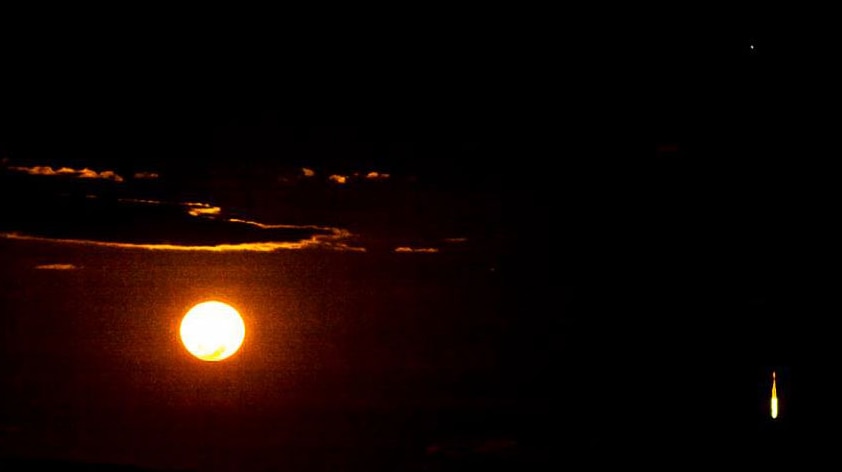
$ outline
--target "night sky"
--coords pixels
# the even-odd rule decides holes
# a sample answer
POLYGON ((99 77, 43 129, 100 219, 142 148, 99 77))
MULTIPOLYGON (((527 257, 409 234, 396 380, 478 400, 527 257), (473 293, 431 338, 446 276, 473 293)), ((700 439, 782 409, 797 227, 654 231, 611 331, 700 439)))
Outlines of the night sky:
MULTIPOLYGON (((72 263, 82 278, 54 292, 69 316, 106 315, 122 295, 139 304, 143 285, 160 280, 166 307, 184 307, 177 289, 201 298, 203 288, 234 298, 249 292, 265 306, 281 306, 269 284, 319 291, 319 302, 300 302, 303 312, 355 317, 367 308, 381 328, 365 339, 361 325, 347 321, 301 333, 300 345, 319 336, 337 343, 302 361, 337 376, 308 381, 289 397, 318 411, 337 399, 321 391, 346 382, 356 387, 338 405, 347 437, 370 434, 383 416, 413 419, 402 433, 432 448, 424 433, 463 430, 444 419, 433 427, 411 415, 465 408, 484 431, 474 433, 504 449, 501 467, 564 465, 580 460, 684 464, 736 455, 754 465, 832 450, 835 390, 832 378, 836 364, 834 212, 837 179, 829 88, 833 83, 829 36, 817 25, 807 34, 734 13, 729 20, 696 29, 687 16, 624 26, 583 27, 574 17, 508 17, 501 12, 460 12, 435 22, 399 13, 375 27, 333 19, 344 28, 296 29, 267 24, 248 28, 206 23, 200 33, 183 34, 177 21, 159 33, 112 24, 106 31, 74 34, 71 40, 36 41, 34 35, 8 33, 0 85, 0 213, 0 259, 7 268, 0 315, 8 320, 2 386, 15 392, 0 413, 34 425, 32 440, 0 439, 4 459, 127 463, 157 470, 194 464, 188 459, 131 462, 118 454, 32 453, 48 417, 97 432, 112 427, 100 413, 89 421, 40 412, 35 402, 17 418, 10 405, 43 381, 50 337, 36 336, 28 348, 21 303, 39 292, 14 285, 17 271, 34 264, 72 263), (313 237, 306 251, 220 255, 122 249, 111 244, 194 246, 264 242, 295 243, 313 237), (460 383, 417 371, 421 351, 444 372, 449 355, 464 357, 446 374, 466 379, 460 383), (778 371, 783 416, 776 424, 767 419, 771 371, 778 371), (83 309, 69 308, 75 288, 99 283, 104 307, 89 299, 83 309), (430 397, 423 404, 407 390, 389 394, 394 374, 430 397), (359 373, 344 363, 363 363, 374 372, 367 387, 343 378, 359 373), (407 311, 405 325, 393 319, 388 303, 423 301, 407 311), (112 287, 104 268, 140 270, 112 287), (415 329, 404 350, 387 334, 415 329), (62 175, 32 175, 36 166, 73 169, 62 175), (191 216, 190 209, 217 207, 219 216, 191 216), (505 448, 513 433, 519 448, 513 458, 505 448), (377 414, 353 405, 374 403, 383 400, 377 414), (276 264, 306 273, 298 282, 276 264), (418 327, 434 311, 447 319, 418 327), (476 410, 502 421, 482 423, 476 410), (294 395, 315 395, 312 405, 294 395), (177 277, 165 274, 184 263, 177 277), (477 342, 473 333, 492 333, 477 342)), ((252 370, 239 367, 235 377, 247 384, 261 375, 283 385, 274 356, 263 356, 252 370)), ((239 394, 272 419, 282 395, 244 389, 239 394)), ((176 412, 187 406, 176 363, 164 376, 176 412)), ((100 361, 96 365, 115 376, 115 389, 131 392, 137 378, 120 378, 121 365, 100 361)), ((227 416, 217 423, 263 437, 273 434, 259 419, 251 430, 227 416)), ((113 411, 123 404, 107 394, 107 377, 94 377, 98 399, 113 411)), ((423 470, 488 466, 460 456, 423 470)), ((278 466, 256 445, 255 470, 278 466)), ((57 384, 79 393, 81 379, 57 374, 57 384)), ((77 356, 83 361, 104 337, 92 336, 77 356)), ((368 463, 350 453, 344 466, 366 470, 368 463)), ((135 334, 152 332, 147 324, 120 322, 135 334)), ((219 394, 208 405, 239 403, 219 394)), ((137 400, 153 419, 161 412, 137 400)), ((164 362, 152 359, 144 368, 151 372, 164 362)), ((95 320, 77 323, 96 332, 95 320)), ((195 364, 187 375, 202 375, 195 364)))

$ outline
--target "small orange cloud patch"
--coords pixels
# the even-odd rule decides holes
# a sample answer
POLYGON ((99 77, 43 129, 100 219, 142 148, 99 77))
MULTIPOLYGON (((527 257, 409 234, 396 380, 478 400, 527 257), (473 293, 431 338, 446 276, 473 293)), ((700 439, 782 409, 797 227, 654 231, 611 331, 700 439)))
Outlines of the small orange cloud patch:
POLYGON ((438 253, 440 249, 427 247, 428 248, 416 248, 404 246, 394 248, 394 252, 399 253, 438 253))
POLYGON ((44 264, 35 266, 35 269, 44 270, 74 270, 80 268, 72 264, 44 264))
POLYGON ((366 176, 366 179, 373 180, 385 180, 389 178, 390 178, 390 174, 386 173, 380 173, 375 171, 371 171, 373 172, 369 172, 366 176))
POLYGON ((217 206, 213 206, 205 203, 199 203, 189 202, 184 204, 189 208, 188 213, 193 216, 204 216, 219 215, 221 212, 221 208, 217 206))
POLYGON ((147 179, 155 179, 159 178, 159 174, 155 172, 136 172, 133 176, 134 179, 140 179, 138 180, 147 179))

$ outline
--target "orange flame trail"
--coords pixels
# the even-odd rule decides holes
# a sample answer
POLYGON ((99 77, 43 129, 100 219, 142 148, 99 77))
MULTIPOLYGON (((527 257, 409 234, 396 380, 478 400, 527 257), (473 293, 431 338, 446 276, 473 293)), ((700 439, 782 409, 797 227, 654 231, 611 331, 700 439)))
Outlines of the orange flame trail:
POLYGON ((773 370, 773 380, 771 398, 771 418, 776 419, 778 415, 778 401, 776 389, 776 374, 773 370))

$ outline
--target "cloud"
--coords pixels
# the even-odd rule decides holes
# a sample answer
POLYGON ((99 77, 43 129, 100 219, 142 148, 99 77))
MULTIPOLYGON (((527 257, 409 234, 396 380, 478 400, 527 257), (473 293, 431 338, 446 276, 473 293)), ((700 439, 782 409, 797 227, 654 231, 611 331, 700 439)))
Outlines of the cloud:
POLYGON ((113 171, 107 170, 109 171, 104 171, 99 174, 99 178, 107 179, 108 180, 112 180, 116 182, 123 182, 124 178, 117 174, 113 171))
POLYGON ((312 170, 312 169, 304 167, 304 168, 301 169, 304 176, 307 177, 311 177, 315 176, 315 171, 312 170))
POLYGON ((349 176, 341 175, 334 174, 329 176, 328 180, 329 180, 338 184, 346 184, 349 176))
POLYGON ((381 173, 374 171, 367 173, 366 175, 366 179, 371 180, 383 180, 388 179, 390 178, 390 174, 385 173, 381 173))
POLYGON ((192 202, 184 203, 137 199, 118 199, 114 200, 62 197, 62 205, 49 205, 38 213, 43 218, 4 221, 0 238, 33 240, 109 247, 180 251, 250 251, 265 252, 283 249, 323 249, 341 251, 366 252, 365 248, 355 245, 353 235, 345 229, 325 226, 268 224, 242 219, 229 218, 221 208, 206 203, 192 202))
POLYGON ((84 168, 80 170, 67 167, 62 167, 56 170, 49 166, 35 166, 31 167, 17 166, 11 166, 9 170, 26 173, 30 175, 53 176, 58 175, 89 179, 97 179, 110 180, 116 182, 123 182, 124 178, 113 171, 109 170, 98 172, 89 168, 84 168))
POLYGON ((427 247, 428 248, 416 248, 404 246, 394 248, 394 252, 399 253, 438 253, 440 249, 427 247))
POLYGON ((443 241, 449 243, 464 243, 468 241, 468 237, 452 237, 450 238, 444 238, 443 241))
POLYGON ((81 268, 72 264, 44 264, 42 265, 35 266, 35 269, 48 270, 73 270, 81 268))
POLYGON ((157 179, 159 178, 159 174, 155 172, 147 172, 143 171, 145 172, 137 172, 133 174, 133 178, 141 180, 142 179, 157 179))
POLYGON ((24 167, 18 166, 10 166, 9 170, 20 172, 24 172, 33 175, 56 175, 57 173, 51 168, 53 167, 45 166, 24 167))
MULTIPOLYGON (((229 244, 204 245, 174 244, 163 243, 155 244, 116 242, 79 239, 72 239, 52 238, 11 233, 0 233, 0 237, 12 240, 24 240, 50 242, 61 244, 104 247, 124 249, 138 249, 158 251, 187 251, 210 252, 273 252, 279 250, 323 249, 347 252, 367 252, 365 248, 351 245, 343 242, 333 240, 329 237, 314 236, 306 240, 294 241, 272 241, 229 244)), ((45 266, 36 266, 37 269, 67 270, 80 268, 67 264, 56 264, 45 266)))
POLYGON ((193 216, 208 216, 219 215, 221 212, 221 208, 219 207, 203 203, 188 202, 183 204, 189 208, 188 213, 193 216))
MULTIPOLYGON (((80 178, 85 178, 94 179, 99 178, 99 174, 95 171, 92 170, 88 168, 85 168, 80 171, 78 171, 77 176, 80 178)), ((68 174, 73 172, 61 172, 64 174, 68 174)), ((65 169, 59 169, 62 170, 67 170, 65 169)))

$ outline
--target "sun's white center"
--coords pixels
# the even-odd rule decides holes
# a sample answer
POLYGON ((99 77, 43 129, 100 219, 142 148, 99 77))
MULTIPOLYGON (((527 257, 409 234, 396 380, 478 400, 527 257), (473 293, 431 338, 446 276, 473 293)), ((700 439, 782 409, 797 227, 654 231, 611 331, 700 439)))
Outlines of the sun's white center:
POLYGON ((229 357, 238 351, 245 337, 245 327, 242 317, 234 308, 227 304, 216 301, 208 301, 196 305, 188 311, 182 320, 180 328, 181 339, 186 349, 197 358, 207 361, 219 361, 229 357))

